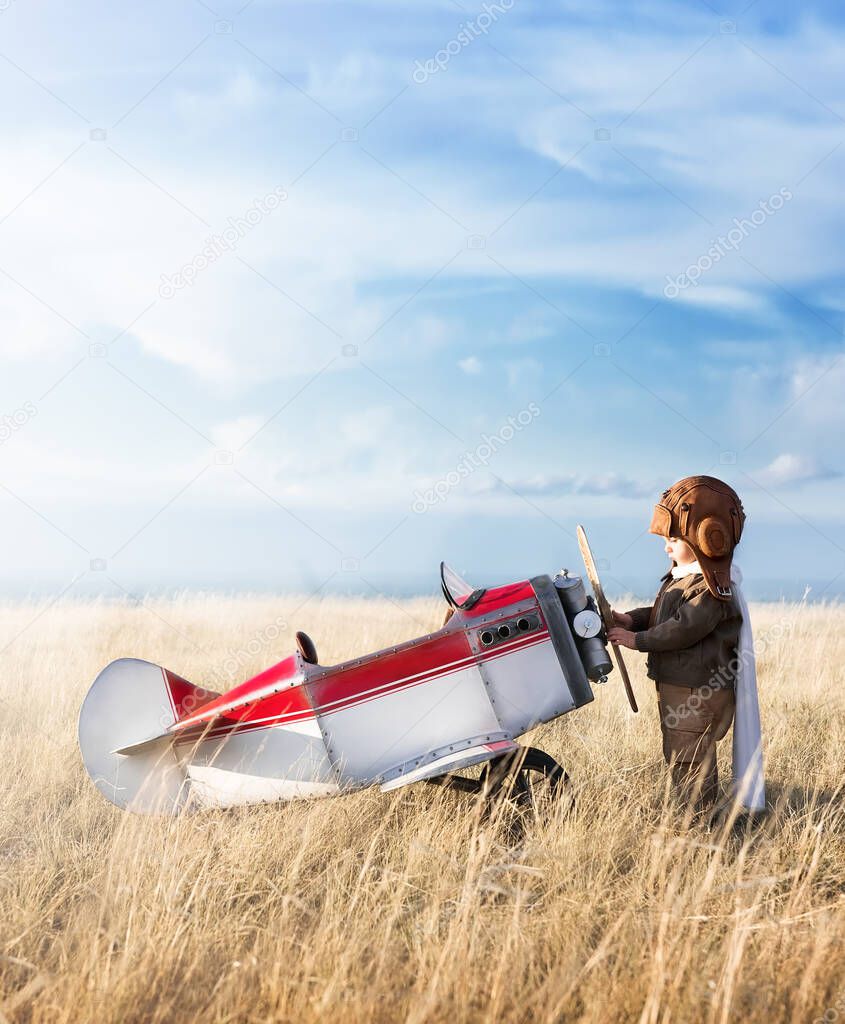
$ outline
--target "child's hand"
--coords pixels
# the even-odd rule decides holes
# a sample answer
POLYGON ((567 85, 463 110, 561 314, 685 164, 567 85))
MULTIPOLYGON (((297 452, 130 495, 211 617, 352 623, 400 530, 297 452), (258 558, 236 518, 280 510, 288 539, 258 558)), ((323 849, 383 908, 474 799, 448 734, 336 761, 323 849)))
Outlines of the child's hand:
POLYGON ((623 613, 612 610, 613 621, 616 625, 624 627, 626 629, 630 629, 633 624, 632 616, 627 613, 623 613))
POLYGON ((608 632, 608 638, 611 643, 631 649, 635 649, 635 633, 619 626, 614 626, 608 632))

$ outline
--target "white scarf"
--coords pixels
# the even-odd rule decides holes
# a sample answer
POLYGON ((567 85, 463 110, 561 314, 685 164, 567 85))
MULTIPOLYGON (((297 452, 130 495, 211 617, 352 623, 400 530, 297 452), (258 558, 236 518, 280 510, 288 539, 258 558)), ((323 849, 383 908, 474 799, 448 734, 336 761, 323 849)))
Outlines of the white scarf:
MULTIPOLYGON (((731 571, 732 588, 742 617, 742 622, 737 650, 738 667, 735 683, 735 718, 733 730, 733 793, 746 809, 754 811, 765 810, 765 784, 754 644, 749 609, 741 588, 742 574, 738 566, 733 565, 731 571)), ((674 566, 671 571, 672 579, 678 579, 702 571, 699 563, 695 561, 681 566, 674 566)))

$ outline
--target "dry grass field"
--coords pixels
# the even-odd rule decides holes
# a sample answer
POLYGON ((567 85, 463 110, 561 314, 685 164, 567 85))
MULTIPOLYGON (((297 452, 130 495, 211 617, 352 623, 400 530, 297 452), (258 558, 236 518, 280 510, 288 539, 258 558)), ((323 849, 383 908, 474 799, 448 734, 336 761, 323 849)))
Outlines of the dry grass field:
MULTIPOLYGON (((506 810, 485 816, 470 797, 421 784, 387 795, 372 790, 333 800, 207 812, 167 820, 132 817, 106 803, 85 776, 76 745, 76 716, 85 691, 100 668, 118 656, 146 657, 212 689, 244 678, 290 652, 295 628, 310 632, 326 664, 387 645, 438 625, 443 609, 433 598, 408 601, 185 596, 175 601, 5 604, 0 612, 0 1021, 66 1022, 461 1021, 712 1022, 845 1021, 845 716, 842 703, 845 611, 835 606, 759 605, 754 608, 771 811, 763 825, 715 829, 689 824, 667 803, 655 703, 639 654, 628 656, 643 711, 632 715, 613 676, 590 706, 534 732, 530 740, 560 759, 575 780, 578 803, 514 827, 506 810)), ((721 756, 729 772, 729 740, 721 756)))

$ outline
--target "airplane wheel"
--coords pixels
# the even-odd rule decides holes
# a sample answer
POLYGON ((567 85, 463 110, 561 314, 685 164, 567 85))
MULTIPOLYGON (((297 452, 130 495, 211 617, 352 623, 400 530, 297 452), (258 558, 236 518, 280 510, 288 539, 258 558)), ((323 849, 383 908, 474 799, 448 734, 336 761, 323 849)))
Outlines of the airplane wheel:
POLYGON ((503 797, 514 802, 520 808, 538 810, 540 802, 547 796, 556 797, 562 796, 570 780, 562 766, 545 752, 537 748, 527 747, 490 762, 483 769, 481 778, 482 790, 488 798, 497 799, 503 797))
POLYGON ((556 798, 563 797, 568 787, 569 777, 561 765, 545 752, 537 748, 528 747, 492 760, 485 764, 478 779, 454 773, 427 780, 430 784, 480 796, 491 802, 503 798, 511 801, 520 809, 538 811, 543 800, 550 796, 556 798))

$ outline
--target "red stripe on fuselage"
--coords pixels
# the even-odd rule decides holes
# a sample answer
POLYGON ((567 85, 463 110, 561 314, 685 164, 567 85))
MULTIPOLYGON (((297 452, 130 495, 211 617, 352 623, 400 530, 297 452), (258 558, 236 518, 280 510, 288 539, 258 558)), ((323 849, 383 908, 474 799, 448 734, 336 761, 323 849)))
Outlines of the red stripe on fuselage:
POLYGON ((373 660, 367 658, 361 665, 349 664, 323 678, 308 683, 315 708, 321 708, 354 698, 363 692, 388 687, 410 677, 439 672, 444 666, 470 658, 472 652, 464 631, 435 635, 425 643, 397 651, 373 660))
MULTIPOLYGON (((202 711, 202 721, 209 720, 209 715, 218 705, 221 709, 239 701, 247 702, 251 694, 258 692, 269 685, 276 683, 282 684, 295 678, 299 673, 299 666, 295 655, 291 655, 282 661, 223 694, 219 696, 214 694, 213 699, 194 709, 195 712, 202 711)), ((236 710, 231 712, 220 712, 229 717, 236 717, 236 710)), ((292 690, 296 687, 289 687, 288 690, 292 690)), ((268 696, 265 700, 273 699, 268 696)))
MULTIPOLYGON (((483 656, 471 653, 468 643, 462 645, 467 653, 460 656, 460 645, 451 644, 449 653, 459 656, 444 662, 445 651, 440 649, 438 659, 402 660, 406 669, 418 669, 398 678, 396 671, 383 671, 381 681, 376 681, 375 674, 369 670, 377 665, 393 667, 396 654, 381 661, 354 667, 356 678, 353 685, 329 687, 325 684, 339 682, 334 675, 282 691, 262 699, 253 704, 233 709, 211 723, 203 722, 187 727, 177 741, 181 743, 216 738, 234 732, 252 731, 258 728, 270 728, 313 719, 316 714, 325 715, 333 714, 460 671, 478 664, 490 662, 520 650, 549 641, 548 631, 544 629, 497 646, 483 656), (428 668, 418 670, 422 661, 429 662, 428 668), (313 707, 305 690, 310 690, 313 707)), ((443 639, 459 637, 464 640, 463 633, 446 635, 443 639)), ((401 653, 410 655, 419 653, 419 647, 401 653)), ((344 677, 353 671, 346 669, 344 677)))

